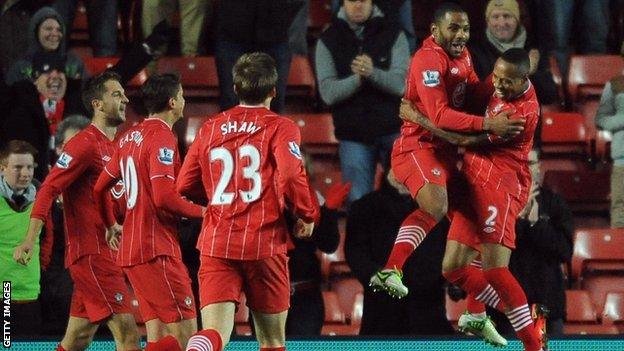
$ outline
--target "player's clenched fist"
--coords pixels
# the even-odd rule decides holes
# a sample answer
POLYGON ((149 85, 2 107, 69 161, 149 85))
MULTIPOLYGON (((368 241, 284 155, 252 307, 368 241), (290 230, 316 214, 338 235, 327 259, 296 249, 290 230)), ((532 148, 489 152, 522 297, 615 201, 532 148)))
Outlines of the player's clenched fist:
POLYGON ((29 241, 24 241, 21 245, 17 246, 14 252, 13 258, 16 262, 21 264, 24 265, 28 264, 31 258, 33 253, 34 243, 29 241))
POLYGON ((304 222, 302 219, 298 219, 296 225, 295 224, 294 236, 297 238, 302 239, 311 237, 312 233, 314 229, 314 222, 308 223, 304 222))
POLYGON ((117 251, 119 248, 119 240, 122 230, 122 226, 116 223, 106 229, 106 241, 111 249, 117 251))

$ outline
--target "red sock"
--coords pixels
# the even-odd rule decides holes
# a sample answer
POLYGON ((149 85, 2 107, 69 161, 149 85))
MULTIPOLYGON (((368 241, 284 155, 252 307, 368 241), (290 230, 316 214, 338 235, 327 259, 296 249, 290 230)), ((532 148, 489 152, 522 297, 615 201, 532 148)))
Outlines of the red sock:
POLYGON ((420 244, 438 221, 425 211, 418 209, 410 214, 402 223, 400 228, 392 250, 384 269, 392 269, 394 268, 401 269, 407 259, 420 244))
POLYGON ((280 346, 282 347, 266 348, 260 347, 260 351, 286 351, 286 347, 284 346, 280 346))
POLYGON ((59 344, 56 349, 55 351, 68 351, 64 349, 61 345, 62 344, 59 344))
POLYGON ((470 293, 466 298, 467 302, 467 306, 466 307, 468 312, 472 314, 478 314, 485 313, 486 311, 485 304, 477 300, 470 293))
POLYGON ((212 351, 222 351, 222 339, 220 335, 216 330, 212 329, 208 329, 199 331, 192 336, 189 340, 187 346, 186 351, 203 351, 207 350, 212 351))
POLYGON ((156 342, 148 342, 145 351, 183 351, 180 346, 180 345, 175 337, 171 335, 169 335, 160 339, 156 342))
POLYGON ((518 337, 522 342, 526 351, 538 351, 542 348, 539 334, 533 323, 525 294, 522 288, 508 269, 507 267, 490 269, 483 272, 489 282, 499 294, 501 298, 510 309, 505 312, 518 337))
MULTIPOLYGON (((485 311, 484 306, 480 307, 476 303, 483 303, 496 309, 502 312, 505 312, 504 307, 506 304, 502 302, 494 288, 489 284, 484 275, 483 271, 471 265, 448 272, 443 272, 444 277, 450 282, 461 287, 468 295, 473 297, 475 303, 467 309, 472 313, 470 307, 474 308, 477 313, 485 311)), ((471 303, 470 298, 467 302, 471 303)))

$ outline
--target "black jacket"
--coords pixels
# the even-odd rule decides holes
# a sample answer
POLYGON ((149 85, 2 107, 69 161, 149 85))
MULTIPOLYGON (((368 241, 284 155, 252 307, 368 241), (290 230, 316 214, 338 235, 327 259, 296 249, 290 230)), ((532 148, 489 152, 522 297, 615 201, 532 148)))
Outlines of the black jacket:
MULTIPOLYGON (((366 143, 373 143, 375 138, 398 132, 401 124, 398 114, 401 97, 383 91, 376 87, 368 81, 364 81, 360 90, 349 98, 332 106, 332 113, 336 138, 342 140, 349 140, 366 143)), ((383 17, 373 17, 366 22, 364 27, 363 40, 359 39, 346 21, 336 18, 333 23, 322 35, 320 39, 330 52, 339 78, 345 78, 353 74, 350 67, 352 61, 358 54, 365 53, 372 58, 374 66, 381 69, 388 69, 392 60, 391 53, 400 31, 394 22, 387 20, 383 17)))
POLYGON ((361 335, 403 335, 452 334, 453 330, 446 317, 444 285, 445 281, 441 274, 441 265, 444 252, 448 225, 446 220, 436 226, 406 262, 404 266, 404 282, 410 291, 407 297, 400 300, 394 299, 382 292, 374 293, 368 285, 371 276, 384 265, 391 251, 400 226, 405 217, 415 209, 414 203, 409 196, 401 195, 393 188, 385 183, 381 189, 366 195, 352 204, 348 215, 345 248, 346 259, 352 271, 365 288, 361 335))
MULTIPOLYGON (((546 105, 556 103, 558 99, 558 90, 553 78, 550 68, 548 54, 540 51, 540 58, 537 70, 530 78, 535 87, 537 96, 540 103, 546 105)), ((496 61, 502 53, 483 36, 482 38, 472 41, 470 45, 470 51, 474 63, 474 67, 478 77, 482 80, 492 73, 496 61)), ((528 52, 532 47, 528 40, 524 49, 528 52)))

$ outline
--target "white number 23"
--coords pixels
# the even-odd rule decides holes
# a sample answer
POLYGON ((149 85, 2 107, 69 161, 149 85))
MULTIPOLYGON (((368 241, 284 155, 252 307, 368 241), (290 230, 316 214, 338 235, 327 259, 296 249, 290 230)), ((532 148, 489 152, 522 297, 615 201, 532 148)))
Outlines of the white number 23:
MULTIPOLYGON (((210 151, 210 162, 222 161, 222 172, 214 192, 211 202, 212 205, 228 205, 232 203, 234 199, 235 193, 225 191, 232 178, 234 171, 234 158, 229 150, 223 147, 215 148, 210 151)), ((238 159, 248 158, 250 161, 248 166, 242 168, 242 177, 252 181, 251 189, 247 191, 242 190, 238 190, 241 200, 245 203, 250 203, 255 201, 260 197, 261 191, 261 176, 258 171, 260 167, 260 154, 256 147, 252 145, 247 144, 241 146, 237 149, 238 159)))

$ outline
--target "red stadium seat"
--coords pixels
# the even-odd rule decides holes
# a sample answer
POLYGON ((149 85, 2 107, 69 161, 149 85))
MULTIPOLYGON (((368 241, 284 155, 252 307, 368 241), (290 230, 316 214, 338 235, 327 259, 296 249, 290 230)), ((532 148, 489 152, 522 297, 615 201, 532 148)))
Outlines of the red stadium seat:
POLYGON ((590 150, 589 139, 585 124, 585 119, 583 115, 576 113, 550 112, 544 114, 541 133, 542 149, 544 154, 589 154, 590 150))
POLYGON ((338 140, 335 138, 333 122, 331 114, 327 113, 321 113, 319 114, 294 114, 289 116, 300 128, 301 131, 302 143, 305 147, 305 151, 310 154, 320 154, 335 155, 338 147, 338 140))
POLYGON ((571 171, 565 170, 557 171, 553 170, 545 173, 544 177, 543 184, 562 196, 569 204, 573 211, 607 211, 609 207, 610 175, 609 171, 571 171))
POLYGON ((364 288, 360 282, 355 278, 343 278, 331 283, 331 291, 336 292, 340 306, 348 322, 352 322, 353 317, 352 315, 357 294, 364 292, 364 288))
POLYGON ((606 229, 578 229, 575 234, 574 249, 572 259, 572 276, 576 279, 586 273, 592 273, 592 271, 598 271, 602 272, 607 271, 624 272, 624 241, 624 229, 606 229))
POLYGON ((316 81, 313 69, 307 56, 299 55, 294 55, 292 57, 287 84, 286 96, 291 96, 295 95, 300 96, 306 96, 314 99, 316 92, 316 81))
POLYGON ((467 300, 463 299, 458 301, 453 301, 446 293, 446 314, 448 321, 452 323, 456 327, 460 316, 467 310, 467 300))
POLYGON ((567 314, 566 323, 598 323, 597 314, 588 292, 584 290, 566 290, 567 311, 566 316, 567 314))
POLYGON ((564 333, 567 334, 595 335, 606 334, 619 334, 618 328, 614 325, 588 324, 564 324, 564 333))
POLYGON ((208 118, 208 116, 191 116, 186 119, 186 125, 184 137, 184 142, 187 148, 192 144, 198 131, 208 118))
POLYGON ((624 322, 624 292, 611 292, 606 295, 605 303, 602 315, 603 323, 608 324, 620 324, 624 322))
POLYGON ((586 97, 592 97, 600 96, 606 82, 615 76, 619 75, 624 69, 624 62, 619 55, 575 55, 571 57, 568 76, 568 88, 573 104, 586 97))
MULTIPOLYGON (((115 56, 116 57, 83 57, 83 59, 86 69, 89 73, 93 75, 98 74, 114 66, 118 62, 120 58, 115 56)), ((137 88, 141 86, 147 79, 148 75, 145 69, 143 69, 129 82, 127 86, 131 88, 137 88)))
POLYGON ((589 276, 584 279, 582 285, 583 289, 588 291, 595 307, 596 311, 603 311, 606 297, 609 292, 624 292, 624 277, 620 276, 600 275, 602 276, 589 276))
POLYGON ((159 73, 174 72, 180 74, 181 81, 184 88, 184 93, 185 97, 193 98, 216 97, 219 95, 219 84, 214 56, 199 56, 197 57, 162 57, 157 62, 157 70, 159 73))
POLYGON ((333 291, 322 291, 323 297, 325 315, 324 320, 325 323, 331 323, 344 324, 346 320, 344 313, 341 308, 339 302, 337 293, 333 291))

